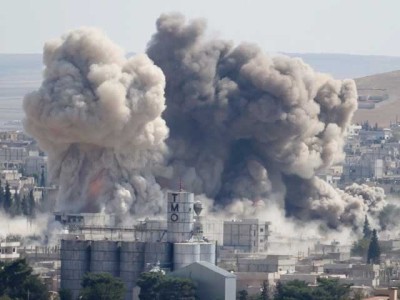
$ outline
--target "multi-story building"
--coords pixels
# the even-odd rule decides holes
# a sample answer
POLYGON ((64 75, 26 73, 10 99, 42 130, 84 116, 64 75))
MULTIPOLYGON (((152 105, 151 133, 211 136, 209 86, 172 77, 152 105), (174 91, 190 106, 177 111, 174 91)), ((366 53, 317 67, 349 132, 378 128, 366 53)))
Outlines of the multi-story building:
POLYGON ((21 162, 26 158, 28 154, 26 149, 23 147, 10 147, 4 146, 0 148, 0 161, 3 162, 12 162, 16 161, 21 162))
POLYGON ((47 157, 43 156, 39 156, 38 153, 30 153, 30 155, 25 158, 23 167, 24 169, 24 174, 30 176, 34 176, 34 175, 40 178, 43 169, 46 179, 47 177, 47 157))
POLYGON ((20 256, 18 250, 20 246, 20 242, 18 241, 4 241, 0 242, 0 261, 6 262, 18 259, 20 256))
POLYGON ((269 232, 269 222, 261 221, 258 219, 244 219, 240 220, 224 221, 223 236, 223 243, 224 247, 233 247, 239 251, 256 253, 263 252, 267 251, 267 244, 269 232))

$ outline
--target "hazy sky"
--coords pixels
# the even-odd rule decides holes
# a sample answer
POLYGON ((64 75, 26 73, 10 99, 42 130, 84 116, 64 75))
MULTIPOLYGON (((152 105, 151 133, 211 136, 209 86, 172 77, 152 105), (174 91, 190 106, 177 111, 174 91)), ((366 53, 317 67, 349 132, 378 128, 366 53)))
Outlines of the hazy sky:
POLYGON ((245 41, 256 42, 268 52, 318 52, 387 55, 400 56, 400 0, 277 0, 273 1, 263 0, 195 0, 72 0, 0 0, 0 53, 40 53, 44 42, 74 28, 85 26, 95 26, 101 28, 116 42, 129 51, 139 52, 144 50, 147 42, 154 31, 156 18, 163 12, 179 11, 190 17, 202 17, 208 20, 210 35, 231 39, 238 42, 245 41))

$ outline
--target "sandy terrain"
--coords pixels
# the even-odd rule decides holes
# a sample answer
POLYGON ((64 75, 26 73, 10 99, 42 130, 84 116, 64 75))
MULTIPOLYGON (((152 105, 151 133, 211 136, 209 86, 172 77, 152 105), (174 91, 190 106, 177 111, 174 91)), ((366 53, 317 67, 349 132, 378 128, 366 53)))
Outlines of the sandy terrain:
POLYGON ((353 119, 355 123, 360 123, 368 120, 371 125, 377 123, 381 126, 389 126, 391 122, 396 122, 396 116, 400 122, 400 71, 394 71, 392 72, 384 73, 355 79, 358 89, 372 88, 375 89, 386 89, 387 94, 389 95, 389 99, 380 103, 373 109, 358 109, 353 119))

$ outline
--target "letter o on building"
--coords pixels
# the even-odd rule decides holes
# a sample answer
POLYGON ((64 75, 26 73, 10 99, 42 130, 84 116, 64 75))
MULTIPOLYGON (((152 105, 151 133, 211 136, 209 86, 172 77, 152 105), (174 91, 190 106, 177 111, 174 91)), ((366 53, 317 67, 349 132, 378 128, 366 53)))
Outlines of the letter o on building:
POLYGON ((171 214, 170 218, 172 222, 174 222, 178 221, 179 218, 177 214, 173 213, 174 214, 171 214))

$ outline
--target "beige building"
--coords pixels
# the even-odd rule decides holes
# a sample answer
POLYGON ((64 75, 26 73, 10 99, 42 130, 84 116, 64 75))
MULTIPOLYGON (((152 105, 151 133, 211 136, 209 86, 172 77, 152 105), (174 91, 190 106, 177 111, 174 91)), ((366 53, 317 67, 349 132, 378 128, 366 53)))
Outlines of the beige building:
POLYGON ((15 260, 19 258, 20 258, 20 254, 18 253, 18 249, 20 246, 20 242, 14 242, 16 241, 12 242, 0 242, 0 261, 6 262, 15 260))
POLYGON ((224 247, 232 247, 238 250, 245 252, 257 253, 266 251, 269 232, 269 222, 263 222, 258 219, 245 219, 239 220, 225 221, 223 229, 223 243, 224 247))

